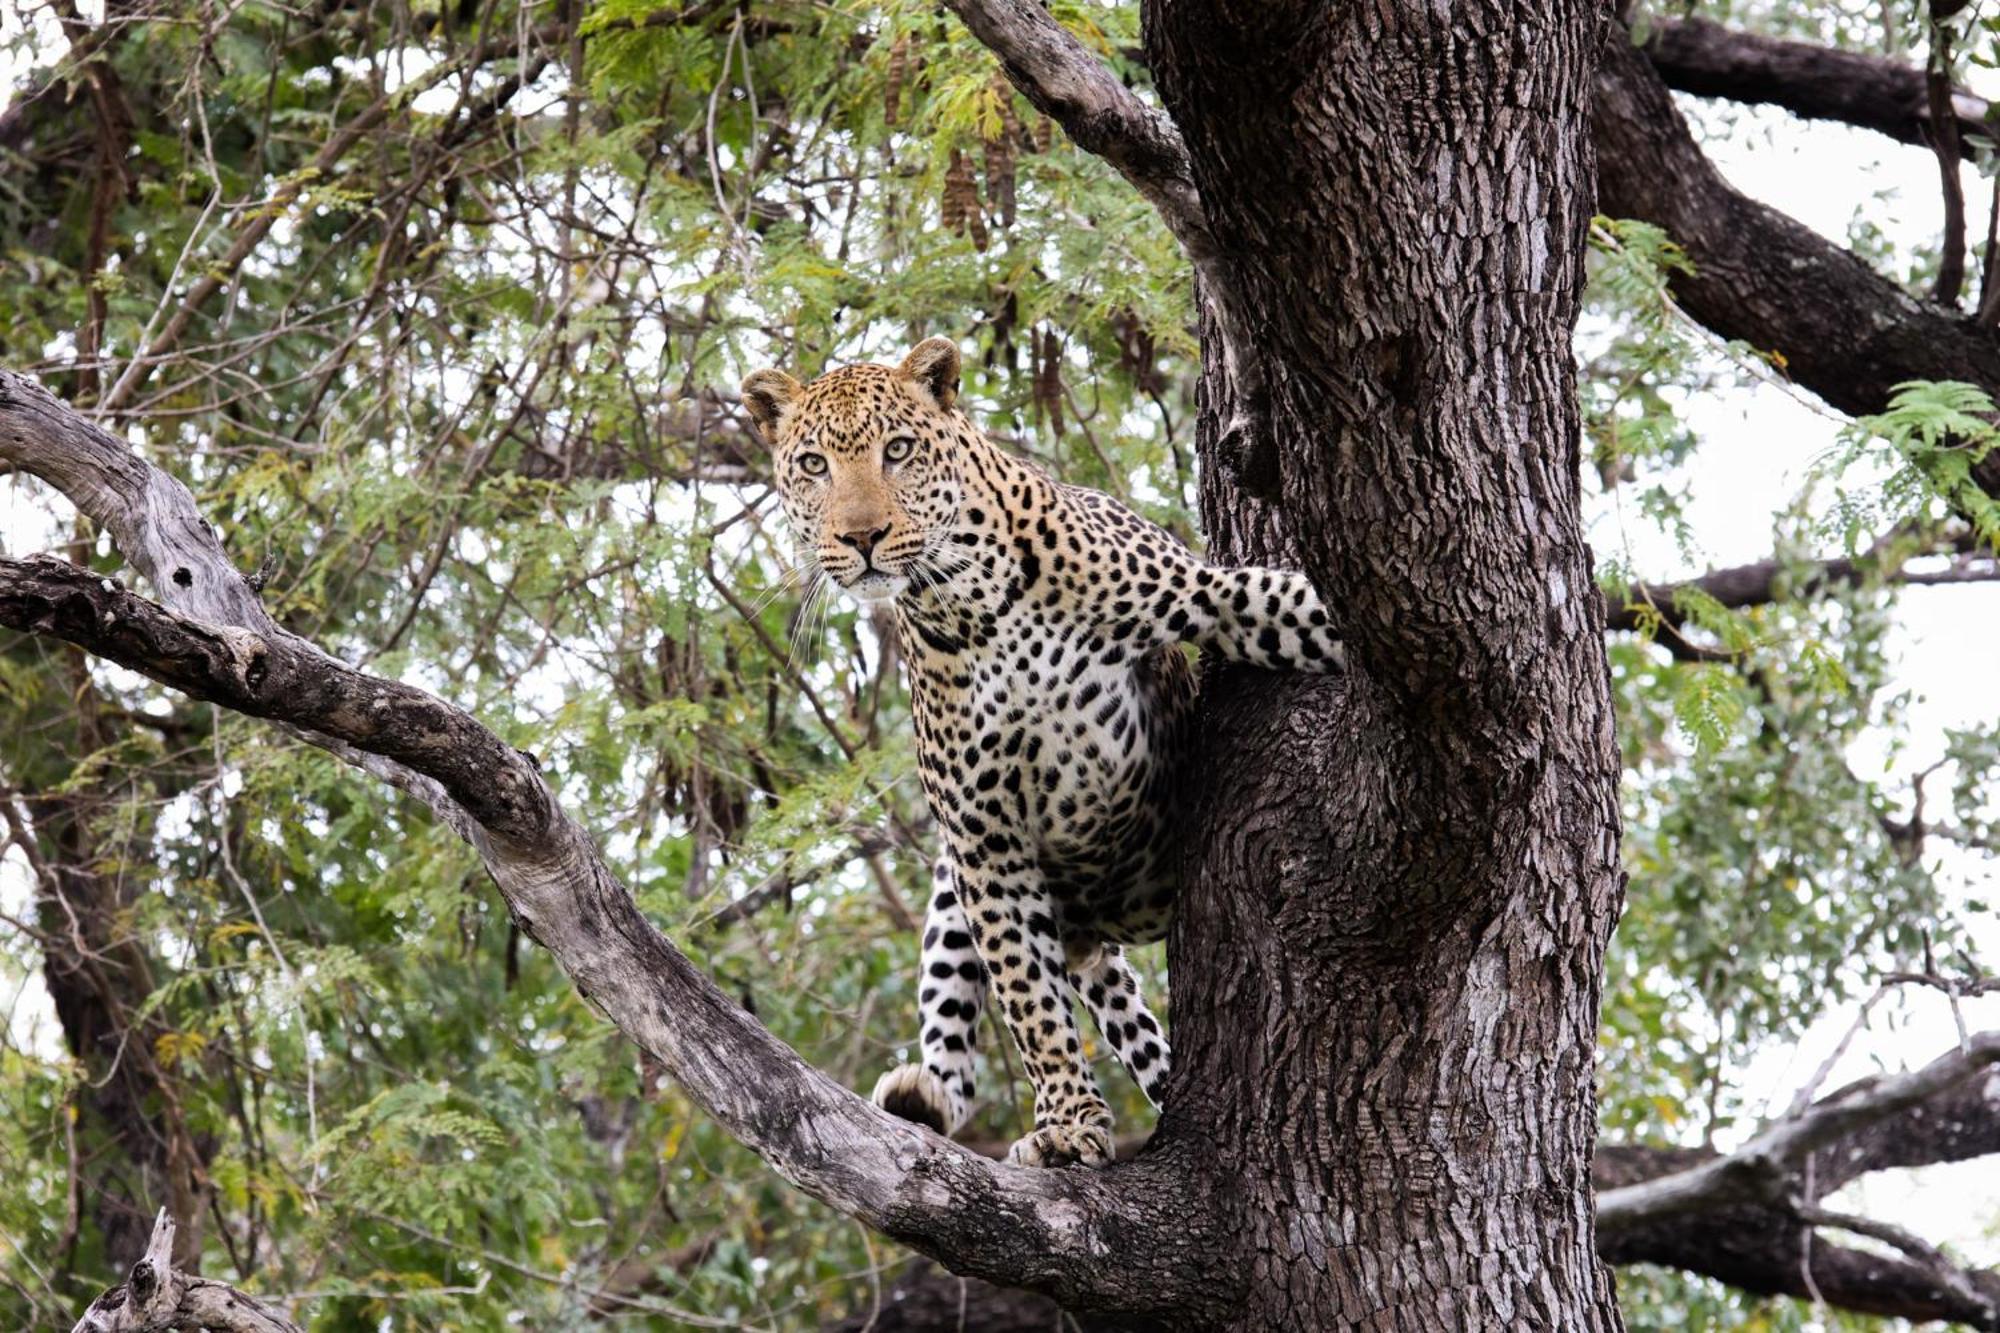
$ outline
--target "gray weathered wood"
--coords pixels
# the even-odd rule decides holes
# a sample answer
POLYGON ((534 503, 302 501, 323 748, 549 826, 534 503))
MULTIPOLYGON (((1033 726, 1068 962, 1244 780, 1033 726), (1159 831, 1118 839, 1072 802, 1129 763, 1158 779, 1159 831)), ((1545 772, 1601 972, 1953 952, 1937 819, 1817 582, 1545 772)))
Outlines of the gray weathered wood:
POLYGON ((1077 1308, 1196 1309, 1217 1296, 1182 1260, 1210 1216, 1181 1173, 1160 1154, 1107 1171, 1041 1171, 996 1164, 877 1108, 817 1072, 709 981, 644 918, 581 826, 565 814, 533 762, 467 714, 422 690, 354 670, 272 623, 182 488, 22 376, 0 369, 0 461, 50 482, 109 531, 132 563, 148 576, 163 606, 59 559, 0 560, 0 624, 64 639, 192 695, 282 725, 424 798, 475 845, 522 930, 549 950, 585 996, 675 1077, 693 1101, 805 1191, 961 1271, 1048 1291, 1077 1308), (1114 1237, 1134 1258, 1117 1266, 1101 1262, 1114 1237))
POLYGON ((73 1327, 72 1333, 166 1333, 170 1330, 203 1329, 218 1333, 303 1333, 299 1326, 275 1309, 227 1285, 180 1272, 170 1264, 176 1225, 164 1207, 159 1213, 145 1253, 132 1267, 125 1282, 100 1294, 73 1327))
POLYGON ((1679 1213, 1713 1210, 1730 1204, 1784 1202, 1797 1187, 1798 1178, 1811 1154, 1854 1136, 1861 1128, 1930 1102, 2000 1060, 2000 1030, 1969 1036, 1963 1049, 1951 1051, 1917 1071, 1863 1086, 1813 1104, 1804 1113, 1775 1122, 1734 1152, 1678 1173, 1602 1192, 1597 1199, 1598 1229, 1607 1236, 1679 1213))

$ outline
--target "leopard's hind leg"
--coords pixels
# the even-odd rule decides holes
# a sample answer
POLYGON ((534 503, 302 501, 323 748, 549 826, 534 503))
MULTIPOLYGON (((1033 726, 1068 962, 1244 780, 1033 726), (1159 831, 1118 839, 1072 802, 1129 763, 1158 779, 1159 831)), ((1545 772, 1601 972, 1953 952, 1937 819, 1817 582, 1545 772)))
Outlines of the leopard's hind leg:
POLYGON ((1097 1025, 1100 1033, 1151 1103, 1158 1108, 1170 1065, 1170 1047, 1161 1026, 1147 1007, 1134 969, 1117 944, 1069 950, 1068 973, 1070 984, 1097 1025))

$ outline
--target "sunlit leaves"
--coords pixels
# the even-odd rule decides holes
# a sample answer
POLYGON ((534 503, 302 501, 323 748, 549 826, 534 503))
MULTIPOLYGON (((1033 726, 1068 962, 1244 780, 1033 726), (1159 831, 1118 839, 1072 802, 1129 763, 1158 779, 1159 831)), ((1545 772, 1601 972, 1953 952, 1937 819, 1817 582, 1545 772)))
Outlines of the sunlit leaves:
MULTIPOLYGON (((1842 446, 1820 462, 1824 474, 1839 478, 1862 462, 1872 463, 1884 476, 1864 493, 1873 512, 1895 521, 1913 521, 1951 512, 1966 517, 1984 543, 2000 551, 2000 505, 1972 480, 1972 471, 2000 442, 1994 423, 1996 409, 1989 395, 1976 385, 1947 381, 1898 384, 1886 412, 1857 419, 1843 437, 1842 446)), ((1838 533, 1853 545, 1861 534, 1851 525, 1838 533)))

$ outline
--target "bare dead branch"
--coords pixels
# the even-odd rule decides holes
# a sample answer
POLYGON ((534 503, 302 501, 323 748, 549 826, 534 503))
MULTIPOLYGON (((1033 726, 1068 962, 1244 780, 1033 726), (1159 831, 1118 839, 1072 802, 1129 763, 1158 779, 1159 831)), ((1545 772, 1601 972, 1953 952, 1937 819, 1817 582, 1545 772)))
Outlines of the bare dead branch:
POLYGON ((204 1329, 219 1333, 302 1333, 300 1327, 275 1309, 225 1284, 181 1273, 170 1264, 176 1225, 164 1207, 159 1213, 144 1255, 133 1265, 125 1282, 102 1293, 75 1324, 72 1333, 164 1333, 177 1329, 204 1329))
POLYGON ((280 723, 424 799, 479 851, 521 929, 549 950, 584 995, 667 1070, 698 1105, 803 1190, 958 1270, 1052 1293, 1067 1305, 1145 1310, 1214 1303, 1219 1292, 1190 1289, 1186 1266, 1171 1261, 1210 1218, 1182 1170, 1158 1156, 1105 1171, 1040 1171, 995 1164, 873 1106, 811 1068, 702 974, 643 916, 582 829, 563 812, 531 757, 513 749, 468 714, 421 690, 355 671, 272 624, 183 489, 20 376, 0 370, 0 460, 52 482, 108 530, 157 588, 165 607, 59 559, 0 560, 0 625, 67 641, 200 699, 280 723), (1101 1264, 1109 1230, 1128 1263, 1101 1264))
POLYGON ((1694 579, 1663 583, 1644 583, 1606 592, 1606 630, 1636 630, 1651 622, 1679 629, 1688 617, 1682 604, 1682 593, 1697 590, 1729 610, 1766 605, 1788 596, 1808 596, 1815 590, 1859 586, 1872 575, 1891 585, 1936 586, 2000 582, 2000 560, 1968 552, 1941 569, 1911 570, 1904 565, 1838 557, 1803 564, 1773 558, 1709 572, 1694 579))

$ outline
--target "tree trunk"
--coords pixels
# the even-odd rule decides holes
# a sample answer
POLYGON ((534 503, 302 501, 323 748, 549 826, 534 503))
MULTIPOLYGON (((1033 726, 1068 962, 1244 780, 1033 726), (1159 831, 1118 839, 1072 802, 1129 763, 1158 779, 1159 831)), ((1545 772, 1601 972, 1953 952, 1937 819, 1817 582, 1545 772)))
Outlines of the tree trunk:
POLYGON ((1200 432, 1210 550, 1221 561, 1301 563, 1338 611, 1354 670, 1341 681, 1288 679, 1210 664, 1191 865, 1171 951, 1177 1066, 1158 1146, 1206 1159, 1246 1251, 1218 1261, 1249 1284, 1232 1318, 1238 1327, 1618 1329, 1612 1286, 1594 1253, 1589 1171, 1595 1127, 1592 1075, 1602 953, 1620 901, 1616 757, 1598 598, 1579 520, 1579 442, 1571 354, 1591 196, 1588 105, 1601 18, 1591 6, 1349 7, 1149 0, 1147 55, 1187 144, 1229 284, 1204 286, 1205 331, 1250 330, 1253 347, 1208 357, 1200 432))

